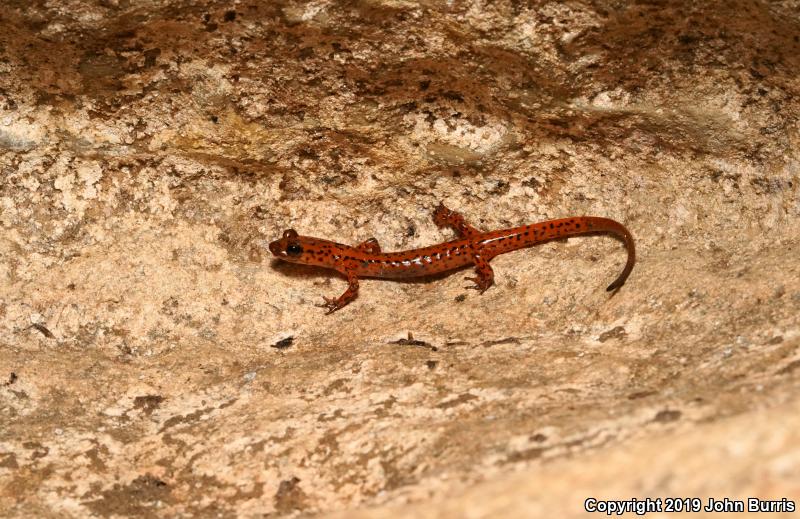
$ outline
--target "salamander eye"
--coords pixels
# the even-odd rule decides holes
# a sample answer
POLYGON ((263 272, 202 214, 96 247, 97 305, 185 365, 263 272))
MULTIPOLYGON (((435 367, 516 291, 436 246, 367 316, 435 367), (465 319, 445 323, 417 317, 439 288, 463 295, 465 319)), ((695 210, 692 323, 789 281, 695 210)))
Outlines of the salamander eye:
POLYGON ((289 229, 285 231, 284 230, 283 237, 285 239, 294 238, 298 238, 298 233, 293 229, 289 229))
POLYGON ((291 244, 286 247, 286 253, 292 256, 296 256, 300 255, 303 251, 301 245, 297 244, 291 244))

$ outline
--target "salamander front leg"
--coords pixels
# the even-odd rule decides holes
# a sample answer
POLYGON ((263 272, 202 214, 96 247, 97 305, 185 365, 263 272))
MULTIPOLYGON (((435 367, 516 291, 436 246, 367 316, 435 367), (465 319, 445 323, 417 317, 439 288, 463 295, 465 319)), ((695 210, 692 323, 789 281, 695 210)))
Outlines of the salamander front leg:
POLYGON ((357 249, 371 254, 377 254, 381 252, 380 246, 376 238, 372 237, 356 246, 357 249))
POLYGON ((465 238, 471 237, 480 234, 478 230, 466 223, 465 218, 459 213, 448 209, 444 204, 440 202, 433 214, 434 223, 440 227, 452 227, 456 233, 458 237, 465 238))
POLYGON ((345 306, 355 299, 358 293, 359 284, 357 276, 351 272, 346 272, 348 283, 348 287, 344 293, 338 298, 330 298, 323 296, 325 302, 315 306, 327 308, 326 316, 345 306))
POLYGON ((488 259, 483 256, 479 253, 474 254, 475 271, 478 277, 466 277, 465 279, 475 282, 475 285, 465 287, 465 288, 478 290, 480 294, 481 294, 494 284, 494 275, 488 259))

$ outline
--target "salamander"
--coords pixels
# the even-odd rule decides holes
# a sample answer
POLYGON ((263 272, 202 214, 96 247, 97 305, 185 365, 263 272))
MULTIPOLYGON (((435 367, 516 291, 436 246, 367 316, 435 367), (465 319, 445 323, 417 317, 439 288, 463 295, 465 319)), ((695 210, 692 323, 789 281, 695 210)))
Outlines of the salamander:
POLYGON ((475 277, 466 277, 473 285, 466 287, 482 293, 494 284, 494 274, 489 262, 495 256, 560 238, 584 234, 609 233, 621 239, 627 250, 627 262, 618 277, 607 287, 607 291, 615 291, 625 283, 635 264, 635 249, 632 235, 623 225, 612 219, 590 216, 580 216, 557 219, 511 228, 487 232, 481 232, 467 223, 464 216, 440 203, 433 213, 434 223, 440 227, 451 227, 458 237, 454 240, 427 247, 397 252, 383 252, 375 238, 370 238, 354 247, 318 238, 300 235, 293 229, 284 230, 281 238, 268 244, 274 257, 284 261, 333 269, 345 275, 349 284, 345 292, 337 298, 324 297, 324 303, 316 305, 327 309, 327 315, 341 309, 356 298, 359 286, 358 280, 362 277, 400 279, 432 275, 471 265, 475 266, 475 277))

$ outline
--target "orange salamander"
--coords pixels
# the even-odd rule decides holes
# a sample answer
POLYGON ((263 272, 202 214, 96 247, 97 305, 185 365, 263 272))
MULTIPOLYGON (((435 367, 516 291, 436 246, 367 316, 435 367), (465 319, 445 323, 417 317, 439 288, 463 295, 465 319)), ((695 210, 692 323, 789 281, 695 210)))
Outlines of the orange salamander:
POLYGON ((608 291, 616 290, 623 285, 634 267, 635 249, 632 235, 623 225, 613 220, 601 217, 583 216, 564 218, 490 232, 481 232, 468 224, 460 213, 450 210, 440 203, 433 215, 437 227, 453 227, 458 239, 427 247, 404 251, 384 253, 374 237, 354 247, 318 238, 302 236, 292 229, 286 230, 281 238, 268 245, 273 255, 284 261, 333 269, 345 275, 349 286, 339 298, 324 298, 324 304, 317 305, 328 309, 327 315, 342 308, 357 297, 359 277, 400 279, 432 275, 470 265, 475 265, 476 277, 466 277, 475 284, 468 287, 482 293, 494 283, 494 273, 488 262, 495 256, 559 238, 592 233, 611 233, 623 241, 627 250, 627 261, 620 275, 607 287, 608 291))

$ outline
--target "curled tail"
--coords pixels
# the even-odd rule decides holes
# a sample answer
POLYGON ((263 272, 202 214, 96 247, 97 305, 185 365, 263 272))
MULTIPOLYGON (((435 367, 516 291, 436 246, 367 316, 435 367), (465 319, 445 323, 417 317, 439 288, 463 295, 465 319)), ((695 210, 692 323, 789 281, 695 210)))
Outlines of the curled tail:
POLYGON ((599 217, 590 217, 580 217, 580 219, 585 225, 585 230, 576 234, 599 232, 605 232, 610 233, 618 237, 624 242, 627 252, 627 261, 622 271, 616 279, 607 287, 607 291, 613 291, 619 289, 625 282, 633 269, 635 262, 635 247, 632 235, 625 226, 615 220, 599 217))
POLYGON ((542 222, 516 229, 526 237, 522 244, 518 244, 509 240, 508 251, 516 248, 532 246, 550 240, 571 236, 600 233, 609 233, 614 235, 624 242, 628 254, 627 261, 620 275, 607 287, 607 291, 614 291, 623 285, 633 269, 635 262, 635 249, 633 237, 626 227, 614 220, 601 217, 583 216, 558 219, 542 222))

